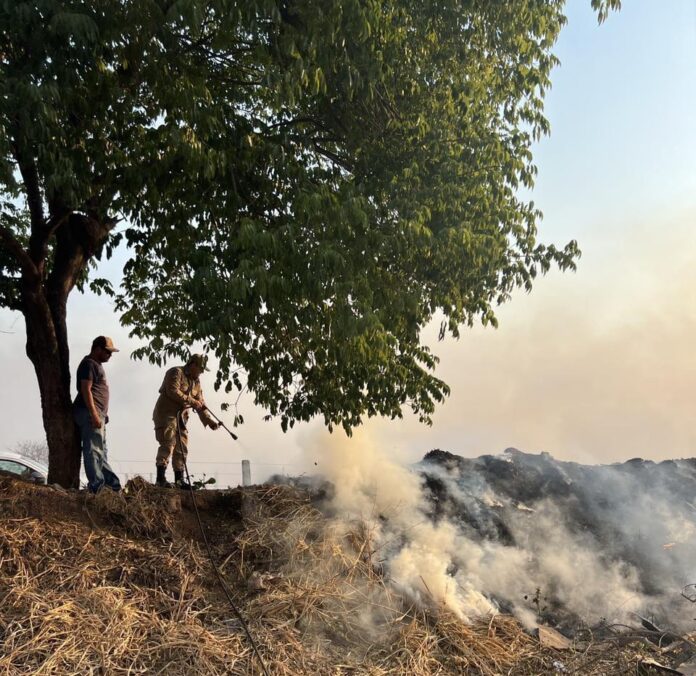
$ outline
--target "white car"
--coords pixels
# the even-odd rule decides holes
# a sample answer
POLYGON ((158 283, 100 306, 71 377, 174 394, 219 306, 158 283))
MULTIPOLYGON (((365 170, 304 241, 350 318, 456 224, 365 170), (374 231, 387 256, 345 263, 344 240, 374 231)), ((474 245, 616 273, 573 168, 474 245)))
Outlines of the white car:
POLYGON ((0 451, 0 470, 14 474, 34 483, 46 484, 48 475, 48 467, 44 464, 11 451, 0 451))

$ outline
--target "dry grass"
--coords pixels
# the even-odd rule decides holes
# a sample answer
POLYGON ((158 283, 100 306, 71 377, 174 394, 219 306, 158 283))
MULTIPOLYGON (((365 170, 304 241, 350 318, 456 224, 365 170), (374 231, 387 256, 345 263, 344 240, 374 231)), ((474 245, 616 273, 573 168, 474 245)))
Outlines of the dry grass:
POLYGON ((92 499, 96 508, 102 515, 108 518, 114 523, 121 526, 133 535, 140 537, 156 537, 166 534, 172 535, 174 531, 174 516, 181 508, 178 492, 153 491, 152 486, 139 476, 129 480, 126 488, 128 499, 124 492, 118 493, 108 490, 102 490, 94 497, 89 494, 85 495, 85 509, 89 509, 88 504, 92 499))
POLYGON ((246 659, 246 647, 237 632, 232 632, 209 607, 193 571, 203 568, 205 564, 196 548, 184 543, 168 550, 157 543, 137 543, 104 532, 94 533, 82 524, 44 524, 35 519, 5 520, 0 527, 0 674, 135 674, 144 673, 199 674, 248 673, 241 665, 246 659))
MULTIPOLYGON (((174 535, 177 516, 170 493, 136 481, 127 498, 106 492, 84 501, 84 508, 111 526, 98 528, 91 515, 85 519, 5 518, 0 521, 0 674, 188 674, 258 674, 262 672, 240 627, 216 586, 212 570, 198 543, 174 535)), ((543 648, 510 617, 498 616, 468 626, 441 608, 416 608, 394 591, 373 558, 371 530, 363 524, 348 525, 326 519, 301 492, 281 487, 263 487, 245 491, 242 527, 219 518, 212 533, 218 563, 261 649, 270 672, 275 675, 318 674, 411 674, 421 676, 440 674, 637 674, 636 645, 598 644, 587 642, 563 653, 543 648)), ((13 484, 2 484, 6 500, 13 484)))

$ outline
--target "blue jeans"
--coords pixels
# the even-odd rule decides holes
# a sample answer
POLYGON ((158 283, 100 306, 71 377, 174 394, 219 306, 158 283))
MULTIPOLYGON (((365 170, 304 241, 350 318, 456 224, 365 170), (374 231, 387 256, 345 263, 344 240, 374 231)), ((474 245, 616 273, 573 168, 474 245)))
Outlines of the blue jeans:
POLYGON ((95 493, 104 486, 116 491, 121 489, 120 482, 108 463, 105 427, 105 420, 102 415, 100 428, 94 428, 91 423, 90 415, 86 408, 77 406, 73 411, 75 421, 80 431, 83 461, 90 491, 95 493))

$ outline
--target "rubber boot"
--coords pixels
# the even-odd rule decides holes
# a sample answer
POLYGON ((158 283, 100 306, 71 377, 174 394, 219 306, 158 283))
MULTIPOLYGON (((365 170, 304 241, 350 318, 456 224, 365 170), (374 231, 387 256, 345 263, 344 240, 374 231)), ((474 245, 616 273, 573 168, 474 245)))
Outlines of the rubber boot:
POLYGON ((192 488, 191 484, 184 480, 184 474, 183 470, 174 470, 175 480, 175 485, 179 488, 187 490, 191 490, 192 488))
POLYGON ((167 481, 165 473, 166 473, 166 467, 158 465, 156 467, 157 472, 157 476, 155 484, 156 486, 164 488, 172 488, 171 484, 167 481))

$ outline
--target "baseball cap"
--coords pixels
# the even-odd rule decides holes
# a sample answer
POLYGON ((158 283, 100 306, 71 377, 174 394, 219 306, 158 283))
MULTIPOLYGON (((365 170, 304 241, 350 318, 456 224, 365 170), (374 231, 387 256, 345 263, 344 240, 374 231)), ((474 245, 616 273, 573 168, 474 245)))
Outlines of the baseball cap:
POLYGON ((110 352, 116 352, 120 351, 115 347, 111 338, 106 336, 99 336, 93 340, 92 347, 93 349, 97 347, 104 349, 110 352))

